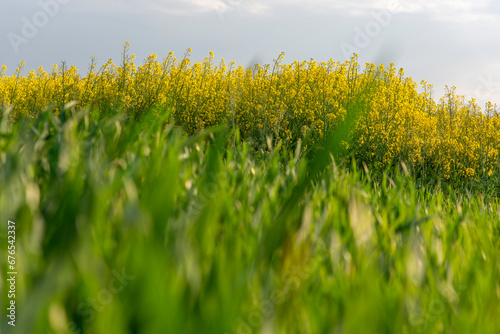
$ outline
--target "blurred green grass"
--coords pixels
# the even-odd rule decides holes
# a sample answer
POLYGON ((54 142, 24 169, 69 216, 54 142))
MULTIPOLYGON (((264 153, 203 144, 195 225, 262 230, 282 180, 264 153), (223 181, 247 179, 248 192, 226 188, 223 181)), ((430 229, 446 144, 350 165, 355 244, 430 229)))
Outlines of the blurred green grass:
MULTIPOLYGON (((311 155, 301 154, 300 145, 294 152, 270 140, 260 151, 238 140, 238 134, 223 127, 210 129, 189 138, 166 121, 168 114, 160 118, 150 115, 133 122, 116 115, 99 120, 84 110, 59 117, 46 110, 33 121, 23 120, 13 124, 7 122, 7 111, 0 125, 0 193, 2 292, 5 288, 7 265, 7 218, 16 221, 17 295, 17 325, 14 330, 2 319, 1 333, 394 333, 500 333, 500 284, 499 203, 495 197, 455 190, 415 186, 415 182, 401 168, 381 173, 357 168, 338 143, 348 131, 351 117, 329 137, 322 149, 311 155)), ((7 295, 2 293, 2 305, 7 305, 7 295)))

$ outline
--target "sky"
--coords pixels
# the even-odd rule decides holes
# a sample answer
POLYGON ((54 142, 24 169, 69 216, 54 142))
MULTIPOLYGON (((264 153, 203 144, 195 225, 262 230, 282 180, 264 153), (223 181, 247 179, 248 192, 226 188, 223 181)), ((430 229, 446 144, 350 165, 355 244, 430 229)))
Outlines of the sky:
POLYGON ((301 1, 293 0, 36 0, 2 0, 0 9, 0 65, 7 65, 7 74, 12 74, 20 61, 26 61, 26 71, 42 66, 47 70, 63 61, 79 68, 81 74, 85 74, 93 54, 100 66, 110 58, 119 64, 122 46, 126 40, 131 43, 130 52, 136 55, 139 64, 149 55, 156 52, 161 59, 172 50, 179 59, 187 48, 192 48, 191 61, 203 60, 213 50, 217 59, 235 62, 239 65, 250 66, 256 63, 271 63, 281 52, 285 52, 284 64, 295 60, 344 61, 355 52, 359 54, 361 66, 366 62, 387 65, 392 62, 417 82, 424 80, 433 85, 436 100, 445 93, 445 85, 457 87, 457 92, 468 100, 475 97, 482 107, 487 100, 500 104, 500 33, 500 1, 496 0, 413 0, 342 0, 338 1, 316 0, 301 1))

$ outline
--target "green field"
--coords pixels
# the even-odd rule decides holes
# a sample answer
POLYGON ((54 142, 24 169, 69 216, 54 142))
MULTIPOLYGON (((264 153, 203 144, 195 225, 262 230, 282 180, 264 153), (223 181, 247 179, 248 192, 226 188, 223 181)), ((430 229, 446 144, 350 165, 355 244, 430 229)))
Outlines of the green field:
MULTIPOLYGON (((341 152, 338 135, 348 130, 348 123, 340 126, 321 148, 287 147, 269 138, 266 145, 259 148, 240 139, 237 131, 223 127, 210 128, 190 137, 166 120, 168 115, 147 117, 133 122, 120 116, 99 119, 84 110, 57 116, 47 110, 33 119, 10 122, 4 109, 0 129, 0 194, 2 291, 8 290, 8 220, 15 221, 16 327, 9 326, 3 314, 0 333, 212 333, 229 334, 266 333, 500 333, 500 205, 494 194, 436 183, 424 184, 409 174, 404 162, 384 171, 376 171, 341 152)), ((3 312, 11 300, 2 292, 3 312)))

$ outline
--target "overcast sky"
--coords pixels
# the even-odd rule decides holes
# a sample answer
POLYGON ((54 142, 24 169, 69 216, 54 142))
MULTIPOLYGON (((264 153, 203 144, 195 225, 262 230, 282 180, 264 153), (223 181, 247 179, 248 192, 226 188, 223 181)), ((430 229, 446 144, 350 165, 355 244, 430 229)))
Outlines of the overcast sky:
POLYGON ((84 75, 92 55, 96 55, 99 65, 111 58, 119 62, 121 48, 125 40, 131 42, 131 53, 136 54, 139 62, 155 51, 161 59, 173 50, 179 59, 189 46, 193 49, 191 60, 202 60, 213 49, 217 59, 223 58, 247 66, 256 62, 269 64, 283 50, 286 54, 284 62, 314 59, 319 61, 347 59, 352 52, 359 52, 361 62, 387 63, 394 62, 419 83, 423 78, 434 85, 436 98, 443 95, 445 85, 455 85, 466 98, 475 97, 483 104, 487 99, 500 104, 500 11, 500 0, 453 0, 433 1, 388 0, 384 1, 349 0, 334 1, 318 0, 299 1, 293 0, 87 0, 2 0, 0 7, 0 65, 7 65, 10 75, 21 60, 27 61, 27 70, 43 66, 47 69, 63 60, 78 67, 84 75))

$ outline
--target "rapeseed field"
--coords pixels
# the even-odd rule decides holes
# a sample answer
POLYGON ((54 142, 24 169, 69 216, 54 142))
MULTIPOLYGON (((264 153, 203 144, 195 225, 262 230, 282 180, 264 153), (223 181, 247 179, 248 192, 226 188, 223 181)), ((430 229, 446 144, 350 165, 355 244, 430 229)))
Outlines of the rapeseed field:
POLYGON ((25 72, 23 62, 11 77, 3 66, 0 78, 0 220, 2 290, 15 291, 15 299, 2 294, 4 310, 14 299, 15 327, 2 320, 0 333, 226 333, 500 333, 500 204, 498 200, 500 119, 496 105, 478 106, 474 98, 467 102, 450 86, 437 101, 432 85, 424 81, 417 83, 394 66, 367 64, 361 69, 356 55, 346 62, 296 61, 286 65, 282 53, 272 64, 244 67, 222 60, 215 65, 213 52, 202 62, 191 63, 189 49, 179 60, 171 53, 161 61, 155 53, 138 66, 125 43, 120 63, 109 61, 98 69, 93 58, 87 73, 64 63, 51 69, 25 72), (6 280, 15 268, 15 284, 6 280))

